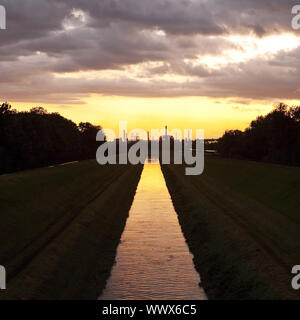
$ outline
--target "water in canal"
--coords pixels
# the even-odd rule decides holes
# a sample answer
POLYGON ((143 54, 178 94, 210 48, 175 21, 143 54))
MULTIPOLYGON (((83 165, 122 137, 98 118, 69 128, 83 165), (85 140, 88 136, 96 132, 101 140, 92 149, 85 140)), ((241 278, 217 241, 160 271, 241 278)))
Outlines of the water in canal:
POLYGON ((194 267, 191 254, 186 243, 183 235, 159 164, 149 164, 145 165, 121 240, 117 252, 116 261, 105 289, 99 299, 135 299, 139 300, 148 299, 206 299, 205 293, 198 285, 200 278, 194 267))

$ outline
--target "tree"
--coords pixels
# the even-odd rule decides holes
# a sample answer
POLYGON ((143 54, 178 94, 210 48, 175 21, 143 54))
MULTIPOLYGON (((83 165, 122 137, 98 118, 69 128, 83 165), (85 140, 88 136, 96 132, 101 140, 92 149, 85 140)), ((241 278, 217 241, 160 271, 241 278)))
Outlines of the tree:
POLYGON ((277 163, 296 165, 300 165, 300 107, 291 107, 281 102, 273 111, 266 115, 257 117, 257 119, 251 122, 249 127, 242 132, 236 130, 228 131, 219 139, 218 146, 218 151, 225 156, 242 158, 260 161, 269 161, 277 163))
POLYGON ((83 149, 83 157, 86 158, 90 158, 95 157, 96 151, 100 143, 96 141, 96 137, 98 132, 102 129, 100 126, 95 126, 88 122, 81 122, 78 127, 81 133, 83 149))
POLYGON ((4 104, 3 102, 1 106, 0 107, 0 116, 2 115, 13 114, 11 113, 16 113, 16 110, 14 109, 12 109, 11 105, 6 102, 4 104))
POLYGON ((44 115, 48 113, 47 110, 42 107, 35 107, 31 109, 30 112, 31 113, 37 114, 40 115, 44 115))
POLYGON ((94 158, 99 143, 96 142, 96 136, 101 127, 95 126, 89 123, 82 123, 78 126, 73 122, 65 118, 58 113, 49 113, 42 107, 37 107, 30 110, 30 112, 17 112, 11 108, 10 104, 4 102, 0 108, 0 174, 3 173, 51 165, 76 160, 94 158))

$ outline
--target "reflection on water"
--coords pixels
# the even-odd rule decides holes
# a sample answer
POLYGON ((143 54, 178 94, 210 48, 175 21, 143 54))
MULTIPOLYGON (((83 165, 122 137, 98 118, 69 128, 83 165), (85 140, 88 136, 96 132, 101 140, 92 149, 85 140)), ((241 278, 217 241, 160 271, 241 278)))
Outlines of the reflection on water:
POLYGON ((106 287, 100 299, 206 299, 204 292, 198 285, 200 278, 194 267, 191 254, 186 244, 177 219, 159 164, 151 164, 147 163, 144 168, 122 237, 117 253, 116 261, 106 287))

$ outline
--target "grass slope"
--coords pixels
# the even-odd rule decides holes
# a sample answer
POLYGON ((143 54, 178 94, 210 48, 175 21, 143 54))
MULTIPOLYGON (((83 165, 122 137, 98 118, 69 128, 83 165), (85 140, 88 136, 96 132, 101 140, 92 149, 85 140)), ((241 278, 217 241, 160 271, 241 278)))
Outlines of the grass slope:
POLYGON ((210 299, 299 299, 299 294, 291 288, 291 272, 292 266, 300 263, 300 169, 253 162, 206 156, 205 171, 202 176, 185 176, 183 167, 176 165, 162 166, 169 190, 185 236, 193 254, 196 267, 200 273, 202 284, 210 299))
POLYGON ((90 160, 59 167, 37 169, 0 177, 0 214, 1 220, 0 243, 0 264, 5 265, 8 275, 7 291, 0 293, 0 298, 7 299, 95 299, 101 293, 114 261, 117 246, 124 227, 140 176, 143 166, 99 166, 96 161, 90 160))

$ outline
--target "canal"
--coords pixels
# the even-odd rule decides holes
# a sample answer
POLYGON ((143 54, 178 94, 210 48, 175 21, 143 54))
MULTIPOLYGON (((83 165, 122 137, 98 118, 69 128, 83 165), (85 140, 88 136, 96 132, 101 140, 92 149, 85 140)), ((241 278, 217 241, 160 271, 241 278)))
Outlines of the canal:
POLYGON ((200 277, 194 267, 193 258, 185 241, 159 164, 155 163, 146 163, 144 168, 122 237, 117 252, 116 261, 105 289, 99 299, 103 300, 114 299, 120 300, 135 299, 139 300, 152 299, 162 300, 169 299, 179 300, 184 299, 207 299, 204 291, 199 287, 200 277))

